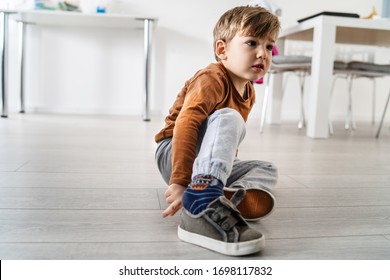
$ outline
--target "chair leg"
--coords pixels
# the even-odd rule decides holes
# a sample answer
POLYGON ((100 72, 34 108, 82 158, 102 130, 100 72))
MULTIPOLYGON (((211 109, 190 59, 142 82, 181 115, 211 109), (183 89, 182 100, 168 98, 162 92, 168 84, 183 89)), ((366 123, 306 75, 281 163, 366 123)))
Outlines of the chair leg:
POLYGON ((266 116, 266 112, 268 103, 269 91, 269 87, 270 77, 271 73, 268 73, 266 83, 266 87, 265 89, 263 101, 262 108, 260 123, 260 133, 263 133, 264 124, 266 116))
POLYGON ((304 106, 304 93, 305 79, 306 73, 303 72, 299 74, 299 79, 301 95, 301 115, 300 120, 298 124, 298 128, 300 129, 304 127, 306 127, 305 115, 304 106))
POLYGON ((379 137, 383 123, 386 113, 389 103, 390 99, 390 90, 388 96, 388 97, 385 105, 383 113, 381 119, 376 135, 376 138, 380 138, 379 137))
POLYGON ((329 128, 329 134, 332 135, 334 134, 334 131, 332 122, 329 118, 328 124, 329 128))
POLYGON ((374 78, 372 78, 373 85, 372 100, 372 125, 376 124, 375 123, 376 104, 376 79, 374 78))
POLYGON ((292 72, 285 72, 284 75, 282 87, 282 99, 283 97, 287 86, 288 80, 293 74, 292 72))
POLYGON ((352 96, 352 88, 353 78, 351 74, 347 79, 348 81, 348 105, 347 116, 345 125, 345 129, 348 130, 349 130, 351 124, 352 131, 356 129, 356 123, 354 117, 353 111, 352 96))
POLYGON ((351 81, 350 98, 350 106, 351 120, 352 130, 356 130, 357 127, 356 124, 355 116, 353 110, 353 103, 352 99, 353 101, 352 94, 352 85, 353 81, 351 81))

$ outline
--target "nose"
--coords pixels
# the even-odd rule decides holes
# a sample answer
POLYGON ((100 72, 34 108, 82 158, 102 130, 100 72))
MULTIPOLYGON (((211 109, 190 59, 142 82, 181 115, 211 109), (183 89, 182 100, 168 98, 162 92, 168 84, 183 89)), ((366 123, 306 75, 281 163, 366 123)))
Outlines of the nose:
POLYGON ((267 51, 265 47, 263 46, 259 46, 257 51, 256 58, 262 58, 264 61, 267 57, 267 51))

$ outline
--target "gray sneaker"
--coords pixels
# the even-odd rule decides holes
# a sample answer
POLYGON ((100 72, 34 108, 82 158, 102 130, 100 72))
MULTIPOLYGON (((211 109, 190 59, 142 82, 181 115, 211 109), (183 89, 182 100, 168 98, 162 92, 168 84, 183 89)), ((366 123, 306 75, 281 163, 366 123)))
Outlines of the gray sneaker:
POLYGON ((226 197, 222 196, 211 202, 205 210, 195 216, 183 209, 181 216, 181 222, 178 228, 178 236, 181 240, 227 255, 238 256, 252 254, 258 252, 264 248, 265 244, 265 239, 263 234, 251 228, 242 217, 236 206, 243 198, 245 194, 245 190, 238 190, 230 202, 226 197))

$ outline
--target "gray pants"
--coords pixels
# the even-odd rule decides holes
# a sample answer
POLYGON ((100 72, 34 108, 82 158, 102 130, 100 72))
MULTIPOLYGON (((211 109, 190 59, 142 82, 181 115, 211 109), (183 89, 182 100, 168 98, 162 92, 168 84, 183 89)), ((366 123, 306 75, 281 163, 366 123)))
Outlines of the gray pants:
MULTIPOLYGON (((227 108, 216 111, 204 122, 200 129, 197 147, 197 156, 194 163, 192 173, 192 177, 199 174, 207 175, 211 175, 221 180, 225 187, 230 187, 257 188, 269 191, 276 184, 277 178, 277 169, 272 163, 256 160, 245 161, 239 160, 236 156, 236 152, 245 135, 245 123, 240 114, 235 110, 227 108)), ((169 184, 172 170, 172 156, 171 152, 172 146, 172 138, 168 138, 159 142, 156 151, 156 159, 157 165, 162 176, 166 183, 169 184)))

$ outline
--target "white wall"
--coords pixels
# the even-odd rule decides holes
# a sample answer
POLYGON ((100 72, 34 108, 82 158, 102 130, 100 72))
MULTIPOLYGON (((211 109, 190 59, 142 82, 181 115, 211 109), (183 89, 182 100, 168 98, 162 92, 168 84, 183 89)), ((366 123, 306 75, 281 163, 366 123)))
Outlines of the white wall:
MULTIPOLYGON (((34 111, 76 113, 123 114, 142 115, 142 96, 143 58, 142 31, 116 30, 106 29, 98 30, 51 27, 42 28, 30 26, 28 30, 27 43, 27 110, 34 111)), ((154 114, 165 114, 186 80, 199 69, 214 61, 212 43, 212 30, 216 21, 224 11, 238 5, 243 5, 250 1, 228 0, 200 0, 196 1, 180 0, 150 0, 146 1, 128 0, 112 0, 109 12, 146 15, 159 18, 155 31, 154 41, 151 106, 154 114)), ((273 0, 284 10, 281 19, 283 27, 291 26, 300 18, 325 10, 334 11, 354 12, 363 15, 369 14, 374 4, 380 13, 381 0, 370 1, 364 0, 311 0, 273 0)), ((362 80, 357 82, 354 92, 357 97, 356 102, 355 113, 357 120, 370 120, 370 97, 371 83, 362 80)), ((282 119, 298 119, 298 83, 291 78, 283 105, 282 119)), ((340 81, 336 86, 335 97, 332 102, 332 114, 337 118, 344 117, 346 105, 345 85, 340 81)), ((11 70, 10 101, 10 113, 18 111, 18 94, 19 90, 17 65, 10 65, 11 70)), ((378 104, 377 116, 382 111, 384 99, 388 91, 389 78, 377 81, 378 104)), ((264 86, 255 86, 258 93, 258 101, 251 117, 259 117, 264 86)), ((378 60, 390 62, 389 49, 380 49, 376 52, 378 60)), ((16 39, 12 39, 11 56, 15 56, 17 44, 16 39)), ((307 85, 308 93, 310 84, 308 79, 307 85)), ((309 97, 307 93, 306 103, 309 97)))

